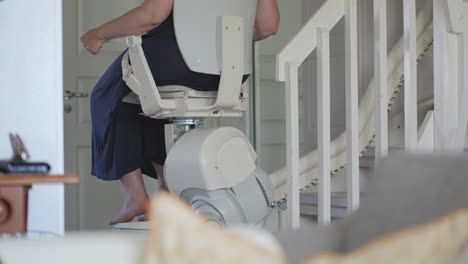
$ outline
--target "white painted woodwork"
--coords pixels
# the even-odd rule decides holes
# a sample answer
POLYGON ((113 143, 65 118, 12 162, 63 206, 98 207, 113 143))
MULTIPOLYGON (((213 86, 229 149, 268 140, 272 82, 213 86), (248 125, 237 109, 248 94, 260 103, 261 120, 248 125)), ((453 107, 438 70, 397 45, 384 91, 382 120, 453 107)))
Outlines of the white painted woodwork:
MULTIPOLYGON (((3 41, 0 45, 0 57, 2 61, 0 65, 1 92, 0 101, 0 159, 9 159, 12 154, 8 133, 19 133, 31 155, 31 160, 48 162, 52 168, 52 173, 60 174, 64 172, 63 157, 63 119, 62 88, 63 84, 62 63, 62 1, 58 0, 42 1, 31 0, 15 1, 0 1, 0 34, 3 41)), ((39 184, 33 186, 29 192, 28 207, 28 219, 27 230, 63 235, 64 231, 64 188, 62 184, 39 184)))
POLYGON ((387 13, 386 0, 374 0, 374 75, 376 87, 375 97, 376 103, 375 115, 376 133, 375 143, 376 149, 376 161, 380 160, 388 155, 388 121, 387 80, 388 76, 387 65, 387 13))
POLYGON ((287 220, 288 226, 294 229, 298 229, 300 225, 299 177, 299 114, 298 107, 299 109, 298 90, 298 67, 294 64, 287 63, 286 88, 286 95, 285 99, 286 111, 286 158, 288 175, 287 184, 287 201, 288 215, 287 220))
POLYGON ((319 25, 330 30, 340 21, 344 14, 344 0, 327 0, 319 10, 310 19, 286 46, 277 54, 276 61, 276 80, 281 81, 285 81, 285 64, 288 62, 293 62, 297 65, 301 65, 303 62, 316 47, 317 43, 315 32, 315 27, 319 25))
POLYGON ((417 147, 418 141, 417 134, 418 136, 417 107, 417 78, 416 43, 416 0, 403 0, 404 20, 404 69, 405 73, 404 76, 405 80, 404 93, 405 91, 404 98, 405 128, 405 150, 411 152, 417 147))
POLYGON ((418 135, 418 145, 415 151, 417 152, 424 153, 433 153, 434 151, 434 115, 433 111, 429 111, 426 115, 424 120, 423 121, 420 129, 418 135))
POLYGON ((329 224, 331 220, 331 198, 330 175, 330 42, 329 38, 330 38, 328 29, 318 27, 317 30, 317 105, 318 109, 317 113, 318 127, 318 142, 319 164, 319 190, 318 194, 319 208, 318 220, 319 224, 329 224))
POLYGON ((462 92, 460 110, 460 115, 458 131, 457 138, 457 143, 455 144, 465 147, 466 141, 467 130, 468 120, 468 104, 465 102, 468 102, 468 3, 464 3, 463 7, 464 21, 463 19, 464 28, 463 26, 462 44, 462 48, 463 58, 462 67, 463 71, 462 76, 462 92))
POLYGON ((463 33, 464 29, 464 5, 467 5, 461 0, 444 0, 443 2, 444 8, 446 11, 447 20, 449 21, 448 26, 449 24, 448 30, 452 33, 463 33))
POLYGON ((357 0, 345 0, 345 37, 346 45, 345 49, 346 63, 346 145, 346 152, 347 168, 346 166, 348 213, 356 210, 359 206, 359 196, 360 192, 359 179, 359 154, 360 156, 358 127, 359 123, 358 104, 358 98, 359 94, 358 87, 358 70, 359 66, 358 59, 358 39, 357 12, 357 0))
POLYGON ((457 52, 458 48, 458 36, 448 32, 449 28, 447 16, 448 12, 447 7, 444 3, 445 0, 433 0, 434 8, 433 25, 434 23, 434 65, 434 76, 434 118, 435 140, 435 150, 438 152, 451 152, 459 150, 459 146, 456 145, 456 135, 458 124, 459 109, 458 94, 459 77, 457 52))

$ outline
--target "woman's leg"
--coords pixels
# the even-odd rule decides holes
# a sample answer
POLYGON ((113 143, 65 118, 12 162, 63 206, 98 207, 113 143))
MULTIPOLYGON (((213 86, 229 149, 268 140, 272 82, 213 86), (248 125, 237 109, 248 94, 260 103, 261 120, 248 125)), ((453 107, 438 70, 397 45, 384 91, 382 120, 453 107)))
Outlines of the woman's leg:
POLYGON ((115 216, 109 223, 111 225, 124 222, 129 222, 136 216, 142 215, 146 213, 147 209, 148 200, 148 195, 145 188, 143 180, 143 176, 140 169, 136 170, 124 175, 121 179, 121 181, 127 195, 126 201, 123 206, 118 215, 115 216))
POLYGON ((167 186, 165 182, 164 175, 164 166, 156 163, 152 162, 153 167, 157 175, 157 177, 159 181, 160 190, 165 191, 167 191, 167 186))
MULTIPOLYGON (((152 162, 152 165, 153 167, 159 182, 159 188, 156 190, 161 191, 167 191, 167 187, 165 183, 163 171, 163 165, 158 164, 154 162, 152 162)), ((139 221, 148 221, 147 215, 145 211, 145 214, 138 218, 139 221)))

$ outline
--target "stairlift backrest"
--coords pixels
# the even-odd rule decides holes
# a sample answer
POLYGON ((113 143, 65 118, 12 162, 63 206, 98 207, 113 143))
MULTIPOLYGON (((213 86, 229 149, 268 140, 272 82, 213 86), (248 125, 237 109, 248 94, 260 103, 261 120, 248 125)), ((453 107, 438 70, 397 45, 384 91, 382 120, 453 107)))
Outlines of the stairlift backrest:
POLYGON ((221 30, 221 17, 226 16, 234 16, 243 18, 244 38, 244 66, 243 74, 250 74, 252 67, 252 41, 257 2, 256 0, 174 0, 174 24, 176 37, 180 50, 187 65, 192 71, 202 73, 219 75, 222 71, 221 30))

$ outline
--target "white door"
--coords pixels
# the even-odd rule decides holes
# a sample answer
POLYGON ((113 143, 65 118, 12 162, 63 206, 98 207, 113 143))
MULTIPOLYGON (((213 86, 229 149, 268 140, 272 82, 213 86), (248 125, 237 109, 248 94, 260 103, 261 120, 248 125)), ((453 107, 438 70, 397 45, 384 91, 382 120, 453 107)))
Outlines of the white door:
POLYGON ((79 187, 67 187, 66 194, 66 230, 108 228, 107 221, 118 212, 124 200, 124 193, 118 181, 110 182, 101 181, 90 175, 91 165, 91 130, 89 96, 98 79, 115 58, 124 50, 125 46, 113 43, 105 45, 98 55, 94 56, 81 47, 79 37, 88 30, 122 14, 141 3, 141 0, 64 0, 63 4, 64 56, 64 94, 69 91, 77 96, 64 100, 65 160, 65 170, 79 175, 81 182, 79 187))

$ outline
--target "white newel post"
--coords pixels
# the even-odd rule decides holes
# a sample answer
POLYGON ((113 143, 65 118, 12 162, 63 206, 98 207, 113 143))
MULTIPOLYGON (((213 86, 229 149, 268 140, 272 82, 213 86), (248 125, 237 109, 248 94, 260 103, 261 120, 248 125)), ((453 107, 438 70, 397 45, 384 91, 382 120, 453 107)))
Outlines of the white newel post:
POLYGON ((376 161, 380 160, 388 155, 388 117, 387 86, 388 77, 387 64, 387 15, 386 0, 374 0, 374 65, 376 109, 375 113, 376 121, 376 128, 375 149, 376 161))
POLYGON ((287 178, 287 224, 293 229, 298 229, 300 225, 300 211, 299 166, 299 114, 298 107, 299 109, 298 92, 298 66, 291 63, 286 63, 286 103, 285 101, 286 109, 286 140, 287 178))

